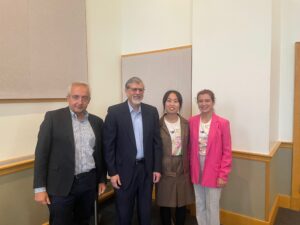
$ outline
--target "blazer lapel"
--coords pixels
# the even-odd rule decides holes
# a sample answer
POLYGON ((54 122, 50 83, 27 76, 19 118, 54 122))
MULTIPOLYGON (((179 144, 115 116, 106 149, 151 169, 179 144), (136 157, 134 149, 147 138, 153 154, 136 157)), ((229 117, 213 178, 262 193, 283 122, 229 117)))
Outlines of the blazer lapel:
POLYGON ((170 134, 168 129, 166 125, 164 119, 164 115, 160 120, 160 127, 165 134, 163 134, 162 133, 161 138, 166 137, 168 138, 164 141, 168 142, 166 144, 167 148, 166 149, 167 153, 163 152, 163 154, 168 154, 166 155, 171 156, 172 154, 172 143, 170 134))
POLYGON ((71 143, 72 148, 74 151, 75 153, 75 144, 73 128, 72 123, 71 113, 69 107, 67 107, 65 113, 66 121, 66 125, 65 123, 67 135, 68 136, 71 143))
POLYGON ((90 116, 88 116, 88 120, 90 124, 95 135, 96 135, 96 131, 95 124, 94 125, 93 121, 90 116))
POLYGON ((167 127, 164 121, 164 115, 160 120, 160 127, 170 138, 170 135, 167 127))
MULTIPOLYGON (((200 120, 200 115, 198 115, 193 122, 193 129, 192 129, 194 133, 194 135, 198 137, 199 138, 200 121, 201 119, 200 120)), ((198 139, 197 142, 198 144, 198 139)))
POLYGON ((142 116, 143 132, 143 139, 144 155, 145 153, 145 149, 147 145, 145 142, 147 138, 146 138, 148 133, 149 127, 148 123, 151 122, 152 122, 154 121, 150 118, 149 111, 145 110, 144 105, 145 104, 141 103, 141 110, 142 116))
POLYGON ((182 117, 180 115, 180 119, 181 135, 182 151, 183 159, 184 172, 185 174, 188 170, 189 172, 188 153, 188 143, 189 139, 188 135, 189 131, 189 125, 183 121, 182 117))
POLYGON ((212 142, 211 140, 214 140, 214 137, 216 133, 217 129, 217 123, 218 125, 217 119, 215 115, 216 114, 213 114, 211 120, 211 124, 209 130, 208 138, 207 149, 207 153, 209 152, 212 142))
MULTIPOLYGON (((96 124, 90 115, 89 117, 88 115, 88 120, 91 126, 94 133, 96 141, 97 140, 99 138, 97 137, 99 133, 97 131, 96 124)), ((96 142, 95 144, 96 146, 97 141, 96 142)))
POLYGON ((125 129, 127 129, 126 132, 128 134, 129 138, 133 145, 136 151, 137 151, 136 147, 136 143, 135 138, 131 115, 129 110, 128 101, 127 101, 123 103, 123 105, 122 112, 121 112, 124 117, 125 129))
POLYGON ((185 158, 186 151, 183 151, 183 145, 184 147, 186 143, 184 143, 188 140, 185 139, 187 129, 186 131, 186 124, 184 123, 182 118, 181 117, 180 115, 179 119, 180 117, 180 121, 181 135, 181 139, 182 149, 183 157, 185 158))

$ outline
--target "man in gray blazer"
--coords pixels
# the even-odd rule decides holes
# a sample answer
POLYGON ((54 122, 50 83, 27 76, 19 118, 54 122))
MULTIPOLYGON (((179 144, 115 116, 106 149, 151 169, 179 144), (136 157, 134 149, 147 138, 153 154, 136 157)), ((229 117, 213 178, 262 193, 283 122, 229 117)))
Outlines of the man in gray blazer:
POLYGON ((90 90, 88 84, 81 82, 71 83, 67 97, 69 107, 47 112, 40 128, 35 154, 34 181, 35 200, 42 204, 48 205, 50 213, 50 224, 61 225, 88 225, 92 212, 93 204, 98 193, 103 193, 106 187, 105 183, 106 175, 106 171, 102 156, 102 146, 101 137, 103 121, 98 117, 87 112, 86 109, 90 101, 90 90))
POLYGON ((125 89, 128 101, 109 107, 105 121, 103 133, 104 141, 104 157, 106 162, 112 185, 115 189, 116 197, 117 221, 117 225, 130 225, 132 217, 135 202, 137 202, 138 219, 140 225, 151 225, 152 184, 157 183, 160 179, 162 153, 159 126, 159 118, 157 110, 155 107, 142 103, 144 91, 144 85, 141 79, 137 77, 132 77, 126 82, 125 89))

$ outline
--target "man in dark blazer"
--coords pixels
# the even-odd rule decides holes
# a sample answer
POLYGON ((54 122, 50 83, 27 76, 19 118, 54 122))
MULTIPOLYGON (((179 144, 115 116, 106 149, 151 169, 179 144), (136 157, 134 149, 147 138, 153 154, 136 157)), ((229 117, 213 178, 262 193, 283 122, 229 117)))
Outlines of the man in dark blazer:
POLYGON ((90 92, 89 87, 86 83, 76 82, 70 85, 67 98, 69 106, 65 108, 47 112, 40 128, 35 154, 34 181, 35 200, 40 203, 48 205, 50 213, 50 224, 61 225, 88 225, 92 212, 93 204, 98 193, 103 193, 106 187, 105 183, 106 171, 103 160, 102 153, 102 144, 101 137, 103 121, 97 116, 87 113, 86 109, 90 101, 90 92))
POLYGON ((137 208, 139 223, 141 225, 151 225, 152 184, 159 181, 161 174, 161 143, 159 127, 159 119, 157 110, 155 107, 142 103, 144 91, 144 85, 141 79, 133 77, 126 82, 125 91, 128 99, 123 103, 109 107, 107 116, 105 120, 103 133, 104 147, 104 156, 112 185, 115 189, 116 197, 117 221, 117 225, 129 225, 131 222, 135 200, 137 203, 137 208))

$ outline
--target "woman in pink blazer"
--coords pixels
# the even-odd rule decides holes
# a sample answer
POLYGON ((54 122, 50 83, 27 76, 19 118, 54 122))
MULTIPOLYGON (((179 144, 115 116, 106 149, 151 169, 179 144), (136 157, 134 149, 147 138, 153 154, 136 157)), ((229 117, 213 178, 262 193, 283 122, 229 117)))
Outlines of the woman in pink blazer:
POLYGON ((220 225, 219 212, 219 204, 222 188, 226 185, 231 168, 232 157, 231 152, 231 138, 229 121, 215 114, 214 111, 215 98, 214 93, 210 90, 204 89, 197 94, 197 102, 200 112, 200 114, 190 118, 189 122, 190 128, 190 146, 189 150, 190 168, 191 179, 194 186, 196 201, 196 214, 198 225, 220 225))

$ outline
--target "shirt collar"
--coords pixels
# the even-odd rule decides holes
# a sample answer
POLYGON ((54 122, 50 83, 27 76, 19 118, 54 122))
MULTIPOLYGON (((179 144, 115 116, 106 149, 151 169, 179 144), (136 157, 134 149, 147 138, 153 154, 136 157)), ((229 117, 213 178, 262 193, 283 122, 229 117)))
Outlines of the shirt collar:
POLYGON ((139 106, 138 111, 135 111, 131 105, 130 105, 129 101, 127 101, 129 108, 130 113, 135 112, 136 113, 140 113, 141 111, 141 106, 139 106))
MULTIPOLYGON (((78 119, 76 113, 75 113, 69 108, 71 115, 72 118, 78 119)), ((87 111, 85 109, 84 113, 84 117, 83 121, 89 120, 88 119, 88 115, 89 115, 87 111)))

